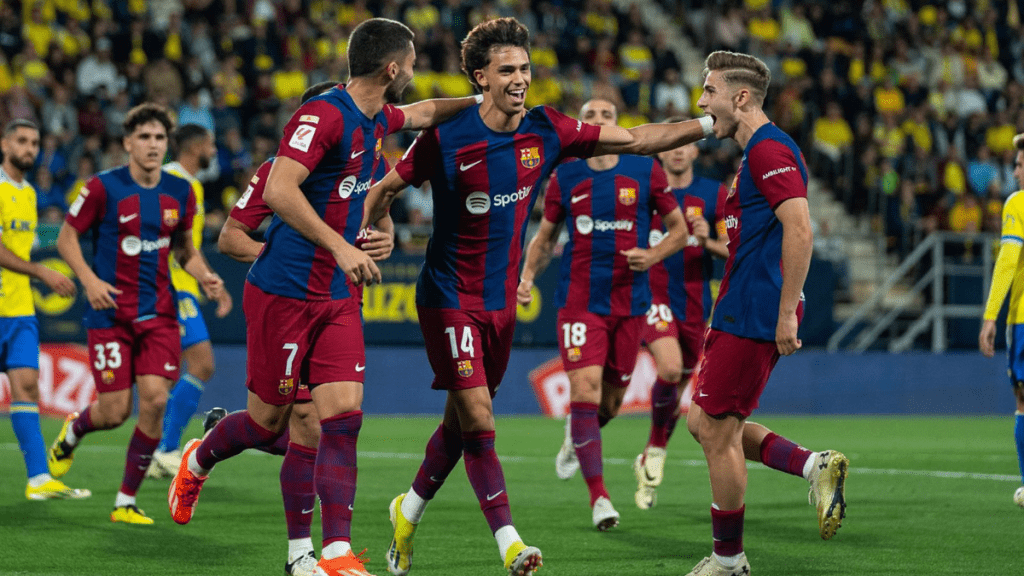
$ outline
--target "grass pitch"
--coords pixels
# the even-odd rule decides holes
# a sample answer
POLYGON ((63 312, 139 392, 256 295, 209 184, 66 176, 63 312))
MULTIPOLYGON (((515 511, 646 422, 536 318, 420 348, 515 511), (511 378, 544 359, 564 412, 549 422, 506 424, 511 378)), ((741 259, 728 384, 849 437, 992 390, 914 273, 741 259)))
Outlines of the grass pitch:
MULTIPOLYGON (((1000 575, 1021 573, 1019 551, 1024 511, 1012 504, 1013 491, 1020 485, 1010 418, 767 417, 756 420, 812 450, 836 448, 851 458, 851 470, 847 486, 848 516, 834 540, 820 541, 814 509, 807 504, 807 482, 757 465, 750 467, 744 544, 754 575, 1000 575)), ((0 432, 0 574, 91 575, 282 574, 288 547, 277 474, 282 459, 258 453, 242 455, 219 465, 204 488, 192 523, 181 527, 171 520, 166 507, 167 480, 147 480, 140 489, 139 506, 157 521, 153 527, 110 523, 109 513, 120 482, 131 425, 87 436, 65 481, 72 486, 92 489, 91 500, 30 502, 24 498, 24 469, 10 425, 3 421, 0 432)), ((585 486, 579 475, 566 483, 555 478, 553 463, 562 435, 562 423, 538 417, 499 418, 497 438, 516 526, 527 543, 542 548, 545 564, 538 576, 682 575, 711 550, 709 483, 699 448, 682 428, 669 446, 669 461, 656 508, 643 512, 633 505, 634 481, 630 464, 646 440, 648 420, 634 417, 617 419, 603 430, 606 485, 621 516, 621 526, 603 534, 592 529, 585 486)), ((369 417, 363 425, 359 446, 359 482, 353 528, 353 548, 366 549, 372 574, 386 575, 384 553, 390 539, 387 505, 394 496, 408 489, 420 462, 426 440, 437 425, 437 417, 369 417)), ((417 535, 413 575, 487 576, 504 574, 495 544, 461 465, 428 508, 417 535)), ((59 421, 44 420, 44 437, 50 442, 59 429, 59 421)), ((313 539, 319 549, 319 516, 314 516, 313 539)), ((196 420, 189 432, 200 431, 196 420)))

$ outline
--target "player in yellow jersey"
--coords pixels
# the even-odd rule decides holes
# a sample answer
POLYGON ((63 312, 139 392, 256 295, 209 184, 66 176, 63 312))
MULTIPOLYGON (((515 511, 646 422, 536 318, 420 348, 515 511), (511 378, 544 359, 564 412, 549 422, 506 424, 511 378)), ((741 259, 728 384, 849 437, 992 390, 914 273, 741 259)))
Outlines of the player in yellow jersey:
POLYGON ((26 120, 14 120, 4 128, 0 148, 3 158, 0 168, 0 371, 8 373, 11 391, 11 423, 22 452, 28 475, 26 497, 31 500, 58 499, 79 499, 91 496, 88 490, 70 488, 50 476, 46 458, 46 449, 40 429, 38 404, 39 330, 35 314, 30 278, 37 278, 59 295, 69 297, 77 293, 74 282, 62 274, 30 261, 30 253, 35 237, 37 218, 36 192, 25 179, 27 172, 32 169, 39 151, 40 133, 36 125, 26 120))
MULTIPOLYGON (((164 417, 161 441, 153 457, 147 474, 152 477, 174 476, 180 464, 180 442, 183 431, 196 411, 205 386, 214 373, 214 357, 208 331, 200 311, 198 282, 171 257, 170 262, 171 280, 177 292, 179 322, 181 329, 182 360, 186 368, 170 393, 164 417)), ((186 124, 179 127, 172 135, 176 160, 162 167, 165 171, 190 181, 195 195, 197 208, 192 227, 192 240, 197 250, 201 248, 205 218, 203 186, 195 174, 209 167, 216 154, 212 133, 196 124, 186 124)), ((231 296, 225 291, 217 310, 217 317, 224 317, 231 309, 231 296)))
MULTIPOLYGON (((1006 201, 1003 207, 1001 240, 979 337, 979 348, 986 357, 993 357, 997 317, 1008 292, 1010 297, 1007 325, 1008 372, 1016 399, 1015 427, 1014 431, 1019 465, 1022 477, 1022 487, 1014 494, 1014 501, 1024 508, 1024 261, 1021 257, 1021 250, 1024 243, 1024 190, 1014 193, 1006 201)), ((1014 137, 1014 144, 1017 149, 1014 174, 1019 186, 1024 189, 1024 133, 1014 137)))

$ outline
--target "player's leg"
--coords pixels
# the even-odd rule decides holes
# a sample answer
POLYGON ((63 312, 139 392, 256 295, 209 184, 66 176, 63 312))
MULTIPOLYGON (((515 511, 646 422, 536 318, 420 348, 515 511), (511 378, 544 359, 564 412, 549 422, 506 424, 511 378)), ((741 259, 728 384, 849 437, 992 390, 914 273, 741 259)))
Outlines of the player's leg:
POLYGON ((589 492, 589 504, 592 509, 599 498, 609 499, 603 480, 603 471, 602 448, 599 415, 602 397, 602 376, 604 369, 603 365, 592 365, 571 370, 567 372, 570 385, 570 421, 568 441, 581 471, 589 492))
POLYGON ((558 313, 556 321, 560 355, 570 383, 570 403, 563 441, 555 460, 556 476, 564 481, 570 479, 581 468, 581 461, 576 446, 585 445, 584 452, 590 456, 596 448, 596 461, 592 459, 588 466, 588 471, 600 474, 600 448, 589 443, 583 444, 587 438, 600 438, 599 428, 603 425, 599 414, 602 371, 608 359, 609 347, 608 330, 602 317, 586 312, 574 312, 561 309, 558 313))
POLYGON ((1006 329, 1007 342, 1008 372, 1016 403, 1014 436, 1020 472, 1022 479, 1022 486, 1015 492, 1014 500, 1019 506, 1024 507, 1024 325, 1017 325, 1009 324, 1006 329))
POLYGON ((647 443, 644 449, 634 460, 633 468, 637 483, 635 502, 640 509, 649 509, 655 505, 657 500, 656 489, 663 482, 664 466, 667 456, 666 446, 679 417, 679 395, 685 384, 680 383, 682 375, 682 355, 678 339, 673 332, 670 336, 658 338, 651 342, 647 346, 655 361, 657 376, 651 391, 651 427, 647 443))
MULTIPOLYGON (((1016 403, 1015 423, 1014 432, 1015 441, 1020 473, 1022 478, 1022 487, 1018 490, 1024 493, 1024 383, 1018 381, 1014 387, 1014 392, 1016 403)), ((1020 507, 1024 507, 1024 497, 1016 501, 1020 507)))
POLYGON ((289 422, 289 434, 281 436, 290 438, 280 471, 280 482, 288 534, 288 557, 285 567, 285 573, 294 576, 313 575, 317 561, 310 536, 310 527, 316 504, 316 495, 314 483, 315 464, 320 434, 319 419, 308 390, 304 388, 299 391, 289 422))

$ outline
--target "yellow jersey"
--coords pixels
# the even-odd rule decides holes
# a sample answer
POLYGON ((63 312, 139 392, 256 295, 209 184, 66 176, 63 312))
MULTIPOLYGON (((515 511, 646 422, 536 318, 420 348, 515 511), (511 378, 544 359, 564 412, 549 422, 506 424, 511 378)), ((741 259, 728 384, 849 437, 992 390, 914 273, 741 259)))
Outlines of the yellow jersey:
MULTIPOLYGON (((193 192, 195 196, 196 210, 192 225, 192 241, 197 250, 201 249, 205 220, 204 197, 204 190, 200 181, 189 173, 177 162, 172 162, 162 166, 165 171, 176 176, 183 178, 191 183, 193 192)), ((182 268, 175 258, 172 251, 170 258, 170 268, 172 284, 178 292, 186 292, 193 295, 198 299, 202 299, 197 280, 182 268)))
MULTIPOLYGON (((34 240, 37 223, 37 202, 36 191, 27 181, 15 182, 0 167, 0 243, 18 257, 29 261, 34 240)), ((31 316, 35 314, 32 291, 29 276, 0 267, 0 317, 12 317, 31 316)))
POLYGON ((989 294, 984 315, 984 320, 995 320, 1009 291, 1010 295, 1007 325, 1024 324, 1024 307, 1021 300, 1024 295, 1024 261, 1021 257, 1021 248, 1024 243, 1024 192, 1018 191, 1010 196, 1003 205, 1002 226, 999 254, 996 262, 989 294))

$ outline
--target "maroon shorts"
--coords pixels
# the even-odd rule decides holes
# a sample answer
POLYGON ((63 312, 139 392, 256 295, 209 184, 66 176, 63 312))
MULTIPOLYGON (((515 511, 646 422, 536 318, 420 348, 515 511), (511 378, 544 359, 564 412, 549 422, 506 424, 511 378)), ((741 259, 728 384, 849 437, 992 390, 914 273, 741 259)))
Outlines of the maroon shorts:
POLYGON ((696 367, 702 356, 707 325, 702 322, 684 322, 679 320, 667 305, 661 304, 654 304, 649 310, 645 318, 643 333, 643 341, 649 344, 661 338, 670 337, 677 339, 681 348, 683 373, 684 377, 692 373, 696 367))
POLYGON ((316 301, 300 300, 267 293, 246 282, 243 295, 243 308, 247 324, 247 388, 268 404, 285 405, 300 399, 300 382, 311 386, 331 382, 363 382, 366 366, 360 302, 356 299, 316 301))
POLYGON ((129 389, 139 375, 158 375, 173 381, 178 380, 181 351, 181 341, 177 317, 158 316, 146 320, 127 323, 118 323, 111 327, 87 330, 87 342, 89 350, 90 364, 97 392, 102 393, 129 389))
POLYGON ((590 366, 603 366, 603 382, 623 387, 628 386, 635 366, 641 343, 642 332, 645 325, 644 316, 605 316, 583 311, 573 311, 562 309, 557 314, 557 330, 560 352, 564 369, 569 371, 590 366))
POLYGON ((417 306, 419 322, 424 338, 427 355, 434 374, 433 389, 456 390, 487 386, 492 398, 496 394, 508 365, 516 319, 516 306, 511 306, 495 311, 471 311, 455 309, 427 308, 417 306))
POLYGON ((772 371, 780 356, 774 341, 758 340, 737 336, 710 328, 705 343, 703 361, 693 393, 693 401, 706 413, 713 416, 736 413, 748 418, 756 407, 772 371))

